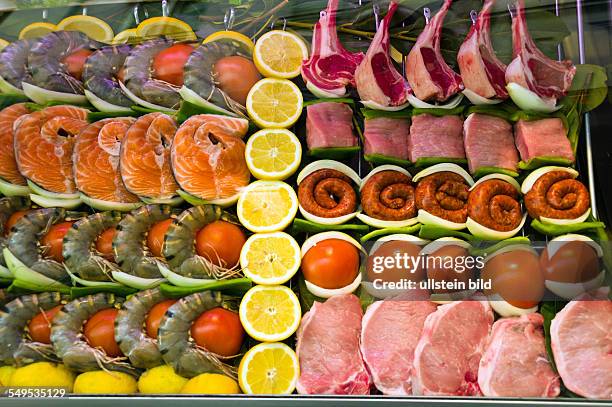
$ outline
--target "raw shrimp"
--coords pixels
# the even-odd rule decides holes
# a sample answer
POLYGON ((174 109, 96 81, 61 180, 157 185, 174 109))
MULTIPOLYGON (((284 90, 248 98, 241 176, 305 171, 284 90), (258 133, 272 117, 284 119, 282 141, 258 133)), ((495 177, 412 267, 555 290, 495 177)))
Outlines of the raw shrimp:
POLYGON ((152 65, 154 58, 157 54, 173 45, 173 41, 161 38, 146 41, 134 47, 125 61, 124 68, 125 85, 133 94, 147 102, 173 109, 177 109, 180 103, 181 98, 178 92, 178 87, 172 84, 152 77, 152 65))
POLYGON ((68 297, 56 292, 44 292, 46 293, 24 295, 13 300, 0 309, 0 360, 6 364, 14 364, 21 366, 40 361, 59 361, 52 345, 31 341, 26 334, 26 327, 30 320, 37 315, 67 301, 68 297))
POLYGON ((193 377, 202 373, 223 373, 235 377, 236 373, 234 368, 222 362, 219 356, 197 346, 190 336, 190 330, 193 322, 205 311, 221 306, 229 299, 218 292, 206 291, 190 295, 179 300, 168 309, 160 324, 158 334, 158 346, 165 362, 173 367, 176 373, 185 377, 193 377))
POLYGON ((134 374, 136 370, 121 358, 109 358, 103 350, 91 347, 88 343, 81 332, 86 321, 97 312, 106 309, 120 306, 123 299, 108 293, 99 293, 79 298, 68 303, 57 313, 53 320, 51 330, 51 340, 58 356, 69 369, 81 372, 103 369, 121 371, 127 373, 134 374))
POLYGON ((196 235, 204 226, 217 220, 222 219, 236 223, 220 207, 213 205, 203 205, 190 208, 182 212, 169 227, 165 235, 163 254, 171 269, 175 272, 186 277, 210 279, 218 279, 232 277, 239 273, 238 268, 226 269, 213 264, 216 259, 210 259, 200 256, 196 253, 196 235))
POLYGON ((153 306, 168 298, 157 288, 153 288, 148 290, 136 293, 127 299, 123 304, 116 318, 115 327, 115 337, 122 351, 129 359, 132 365, 138 368, 151 368, 163 364, 162 354, 160 352, 157 341, 147 335, 144 329, 144 325, 148 314, 153 306))
POLYGON ((118 82, 117 78, 123 67, 125 60, 131 49, 130 45, 122 44, 123 45, 107 46, 103 47, 89 56, 85 62, 83 74, 83 82, 85 89, 91 92, 98 97, 103 100, 114 105, 129 108, 135 103, 125 95, 118 82))
POLYGON ((0 51, 0 71, 2 78, 12 86, 20 90, 22 89, 22 81, 29 82, 30 78, 28 71, 26 68, 29 53, 31 48, 35 41, 31 39, 23 39, 12 42, 0 51))
POLYGON ((71 272, 78 275, 85 280, 96 281, 111 281, 110 275, 112 271, 119 271, 119 267, 113 262, 105 258, 96 248, 96 240, 104 230, 116 227, 121 219, 121 213, 117 212, 99 212, 86 217, 74 223, 64 238, 63 245, 63 254, 65 265, 71 272))
POLYGON ((145 278, 157 278, 161 277, 157 263, 160 259, 153 257, 147 247, 146 240, 148 232, 153 225, 163 220, 170 218, 179 212, 168 205, 146 205, 131 212, 122 219, 117 226, 117 232, 113 244, 116 262, 123 271, 129 274, 145 278))
POLYGON ((31 211, 22 218, 14 225, 8 238, 8 247, 12 254, 16 257, 28 267, 35 271, 44 275, 54 280, 62 282, 69 282, 69 277, 65 270, 63 265, 54 260, 43 257, 43 248, 40 244, 40 240, 52 225, 67 220, 72 220, 80 218, 85 215, 83 213, 67 211, 61 208, 46 208, 31 211))
POLYGON ((30 200, 26 197, 4 197, 0 199, 0 266, 6 266, 2 253, 2 251, 7 245, 7 236, 10 232, 9 230, 5 230, 7 222, 11 215, 15 212, 28 209, 30 206, 30 200))

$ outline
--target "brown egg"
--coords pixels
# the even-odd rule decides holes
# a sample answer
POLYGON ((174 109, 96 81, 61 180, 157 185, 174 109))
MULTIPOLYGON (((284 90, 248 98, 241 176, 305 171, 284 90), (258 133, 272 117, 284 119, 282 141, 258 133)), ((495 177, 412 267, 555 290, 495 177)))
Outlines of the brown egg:
POLYGON ((255 83, 261 79, 261 76, 254 64, 250 59, 240 56, 230 56, 219 59, 215 64, 213 70, 213 74, 219 88, 229 95, 230 98, 245 106, 248 93, 255 83))
POLYGON ((368 281, 373 282, 378 279, 382 282, 399 282, 403 279, 417 282, 425 279, 425 272, 420 262, 415 264, 418 258, 421 247, 414 243, 403 240, 391 240, 383 243, 372 253, 368 256, 367 263, 367 271, 368 281))
POLYGON ((482 281, 491 281, 491 290, 484 290, 487 296, 497 294, 508 303, 518 308, 527 309, 536 306, 542 298, 545 290, 543 273, 541 272, 538 254, 530 250, 517 249, 506 252, 497 254, 492 254, 486 262, 481 274, 482 281))
MULTIPOLYGON (((470 268, 456 267, 468 258, 469 254, 468 250, 461 246, 453 244, 448 244, 430 253, 427 257, 427 277, 429 280, 453 282, 456 280, 465 284, 465 287, 468 287, 468 282, 474 277, 474 271, 470 268)), ((442 288, 443 289, 433 289, 432 292, 437 294, 453 292, 457 290, 450 290, 442 288)))
POLYGON ((548 280, 565 283, 579 283, 591 280, 598 276, 601 271, 597 254, 594 248, 587 243, 582 241, 551 241, 548 246, 542 253, 540 259, 540 264, 545 276, 545 280, 548 280), (551 250, 555 253, 552 257, 548 256, 551 250))

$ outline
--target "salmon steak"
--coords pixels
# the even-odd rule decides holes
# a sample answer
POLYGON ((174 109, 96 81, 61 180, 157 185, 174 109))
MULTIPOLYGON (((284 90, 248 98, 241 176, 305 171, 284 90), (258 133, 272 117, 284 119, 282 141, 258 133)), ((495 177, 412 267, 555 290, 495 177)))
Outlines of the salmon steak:
POLYGON ((119 168, 121 143, 131 125, 136 119, 124 117, 104 119, 93 123, 83 129, 76 139, 73 156, 74 168, 74 177, 77 189, 88 197, 110 202, 125 203, 134 203, 139 202, 138 197, 127 190, 123 183, 119 168))
POLYGON ((14 142, 14 125, 19 123, 19 119, 30 112, 25 103, 18 103, 5 108, 0 111, 0 145, 3 146, 0 150, 0 178, 13 184, 18 185, 26 185, 26 181, 18 170, 13 146, 14 142))
POLYGON ((88 124, 87 120, 88 110, 77 107, 65 105, 58 105, 49 107, 26 116, 19 122, 14 134, 15 157, 19 171, 23 177, 33 182, 42 188, 52 193, 73 194, 77 192, 73 174, 73 149, 76 137, 88 124))
POLYGON ((184 191, 198 198, 208 201, 229 198, 235 195, 249 183, 250 175, 245 158, 245 144, 241 138, 245 136, 248 130, 248 120, 218 115, 203 114, 194 116, 182 124, 175 135, 172 145, 171 154, 173 173, 178 184, 184 191))
POLYGON ((120 161, 120 173, 127 190, 140 197, 156 199, 166 199, 175 197, 178 186, 172 173, 170 154, 171 144, 177 129, 177 123, 173 118, 163 113, 155 112, 143 116, 137 119, 127 132, 121 144, 120 161))

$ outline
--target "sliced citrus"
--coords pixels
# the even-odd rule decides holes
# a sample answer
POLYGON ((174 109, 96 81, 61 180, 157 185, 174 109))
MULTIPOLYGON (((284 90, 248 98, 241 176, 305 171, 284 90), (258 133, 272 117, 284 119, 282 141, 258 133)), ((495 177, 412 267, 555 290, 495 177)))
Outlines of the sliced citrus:
POLYGON ((257 82, 251 89, 247 97, 247 110, 249 115, 260 128, 286 128, 292 126, 299 118, 301 114, 303 106, 303 99, 302 94, 297 85, 286 79, 280 79, 266 78, 257 82))
POLYGON ((255 233, 273 232, 282 230, 288 226, 294 219, 298 208, 298 202, 296 193, 290 185, 280 181, 256 181, 243 189, 238 200, 237 207, 237 213, 240 221, 245 228, 255 233))
POLYGON ((139 37, 146 39, 163 36, 180 41, 195 41, 197 38, 190 25, 183 21, 172 17, 152 17, 141 22, 136 29, 138 38, 139 37))
POLYGON ((255 234, 249 237, 242 248, 240 258, 240 262, 241 268, 246 277, 250 278, 255 284, 269 285, 282 284, 290 280, 295 275, 301 264, 300 247, 294 238, 288 234, 283 232, 275 232, 273 233, 265 233, 255 234))
POLYGON ((253 347, 246 353, 242 359, 238 369, 239 383, 242 390, 245 394, 290 394, 294 391, 299 375, 299 362, 296 354, 290 347, 283 343, 262 343, 253 347))
POLYGON ((246 145, 245 155, 248 167, 251 172, 256 178, 266 180, 282 180, 287 178, 295 172, 300 165, 302 151, 300 142, 296 135, 290 131, 285 129, 264 129, 257 132, 250 137, 246 145))
POLYGON ((135 28, 130 28, 132 29, 127 29, 122 31, 116 35, 115 36, 112 41, 112 44, 122 44, 130 42, 136 42, 136 41, 139 37, 138 38, 137 32, 135 28))
POLYGON ((248 48, 252 51, 255 45, 251 39, 247 36, 237 31, 232 31, 226 30, 224 31, 218 31, 211 34, 204 39, 202 43, 203 44, 211 42, 222 39, 229 39, 237 41, 242 43, 248 46, 248 48))
POLYGON ((301 320, 301 310, 299 301, 295 293, 287 287, 282 285, 270 286, 259 285, 250 289, 244 296, 240 304, 239 311, 240 320, 246 332, 253 338, 262 342, 272 342, 283 341, 296 332, 301 320))
POLYGON ((112 42, 114 35, 114 33, 111 27, 104 21, 96 17, 85 15, 74 15, 65 18, 58 23, 57 30, 74 31, 79 31, 85 34, 93 40, 104 42, 112 42))
POLYGON ((46 22, 35 22, 28 25, 21 30, 18 36, 19 39, 31 39, 38 38, 57 30, 57 26, 54 24, 46 22))
POLYGON ((281 30, 273 30, 261 36, 257 41, 255 45, 253 57, 255 65, 263 76, 275 78, 283 78, 290 79, 296 77, 300 74, 302 62, 308 58, 308 49, 306 44, 302 38, 293 33, 281 30))

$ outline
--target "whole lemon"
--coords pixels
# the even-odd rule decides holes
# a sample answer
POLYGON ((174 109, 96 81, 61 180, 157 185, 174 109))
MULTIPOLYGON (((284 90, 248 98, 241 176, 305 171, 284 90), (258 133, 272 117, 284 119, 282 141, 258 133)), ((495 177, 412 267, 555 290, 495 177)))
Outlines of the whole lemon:
POLYGON ((220 374, 204 373, 190 379, 183 387, 180 392, 183 394, 236 394, 240 393, 238 383, 230 377, 220 374))
POLYGON ((9 383, 10 379, 14 372, 15 372, 16 368, 12 366, 1 366, 0 369, 0 386, 7 386, 9 383))
POLYGON ((147 394, 179 394, 182 388, 188 381, 188 379, 176 374, 172 367, 168 365, 163 365, 155 367, 144 372, 138 380, 138 389, 140 393, 147 394))
POLYGON ((38 362, 26 366, 15 369, 9 381, 9 386, 14 387, 53 387, 64 388, 69 392, 73 390, 74 374, 63 365, 46 362, 38 362))
POLYGON ((74 394, 131 394, 137 392, 137 382, 133 377, 125 373, 119 372, 109 372, 100 370, 87 372, 80 374, 76 379, 74 383, 74 394))

